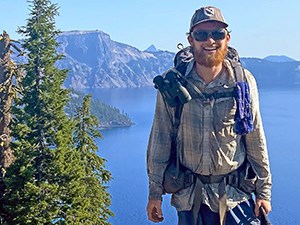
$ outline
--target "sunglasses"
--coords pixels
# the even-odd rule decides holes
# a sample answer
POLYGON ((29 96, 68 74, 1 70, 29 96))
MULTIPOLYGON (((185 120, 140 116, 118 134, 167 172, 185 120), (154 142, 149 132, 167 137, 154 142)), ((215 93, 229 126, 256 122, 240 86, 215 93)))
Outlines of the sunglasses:
POLYGON ((207 31, 203 30, 195 31, 191 32, 192 37, 197 41, 206 41, 210 36, 214 41, 222 40, 226 37, 227 33, 226 29, 221 29, 217 30, 207 31))

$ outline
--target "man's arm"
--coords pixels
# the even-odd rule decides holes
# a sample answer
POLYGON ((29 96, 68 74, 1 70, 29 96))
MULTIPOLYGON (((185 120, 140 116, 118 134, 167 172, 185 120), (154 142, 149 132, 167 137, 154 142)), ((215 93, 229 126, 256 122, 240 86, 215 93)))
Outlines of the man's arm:
POLYGON ((164 172, 168 164, 170 156, 171 146, 171 137, 172 125, 173 111, 166 106, 160 93, 158 92, 157 96, 155 113, 147 149, 147 171, 149 179, 149 200, 147 210, 149 220, 154 222, 158 222, 162 217, 161 208, 161 204, 163 192, 163 187, 162 185, 164 172))
POLYGON ((254 131, 246 135, 246 141, 247 157, 253 168, 258 177, 256 184, 256 207, 255 211, 258 216, 259 212, 259 207, 263 206, 267 214, 271 209, 271 203, 270 205, 271 197, 271 187, 272 185, 270 168, 267 148, 265 135, 263 127, 262 120, 259 107, 259 99, 257 87, 256 82, 252 74, 248 71, 246 71, 247 79, 251 88, 250 92, 251 96, 251 108, 253 120, 254 131))

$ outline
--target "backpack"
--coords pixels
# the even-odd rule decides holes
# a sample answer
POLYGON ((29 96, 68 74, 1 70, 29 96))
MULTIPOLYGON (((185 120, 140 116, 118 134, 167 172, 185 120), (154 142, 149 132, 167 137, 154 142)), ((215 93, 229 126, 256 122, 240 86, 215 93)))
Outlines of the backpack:
MULTIPOLYGON (((233 69, 236 80, 236 87, 229 92, 223 93, 217 93, 208 94, 202 93, 201 98, 214 99, 225 97, 234 97, 237 103, 237 108, 235 116, 235 132, 240 135, 242 135, 243 142, 245 143, 245 135, 253 130, 253 123, 250 105, 251 103, 250 89, 244 73, 244 69, 241 64, 237 51, 233 47, 228 47, 227 55, 226 57, 229 61, 233 69)), ((181 115, 184 104, 177 104, 175 110, 175 116, 173 124, 171 147, 171 153, 169 163, 164 173, 163 186, 165 193, 175 193, 182 189, 186 188, 194 183, 198 177, 202 181, 199 175, 196 177, 194 173, 180 164, 178 152, 176 149, 178 129, 179 128, 181 115)), ((246 158, 242 165, 237 169, 220 180, 226 179, 225 183, 237 188, 249 194, 253 193, 255 190, 256 175, 251 165, 246 158)), ((189 46, 179 51, 174 58, 174 62, 175 70, 179 71, 179 76, 184 78, 188 63, 193 59, 193 55, 191 51, 191 47, 189 46)), ((260 218, 262 224, 271 224, 265 212, 262 212, 260 218)), ((219 185, 219 197, 220 195, 225 193, 225 185, 222 193, 219 185)), ((210 176, 210 179, 217 181, 218 178, 210 176)), ((192 96, 192 98, 197 98, 197 96, 192 96)), ((262 206, 259 210, 263 211, 262 206)), ((184 85, 186 82, 180 82, 184 85)), ((211 183, 220 183, 218 181, 211 183)), ((171 103, 178 102, 179 101, 175 101, 171 103)))
MULTIPOLYGON (((171 138, 171 153, 169 163, 164 173, 163 186, 165 193, 175 193, 180 190, 189 187, 196 179, 193 173, 182 165, 179 161, 178 151, 176 150, 178 130, 179 129, 181 114, 185 103, 189 101, 187 97, 183 103, 182 103, 176 94, 171 101, 166 101, 166 97, 170 98, 168 91, 165 89, 174 89, 170 83, 175 82, 173 79, 178 78, 178 79, 182 78, 180 82, 176 83, 176 89, 179 83, 185 86, 187 81, 184 76, 189 62, 193 59, 193 55, 191 51, 191 47, 186 47, 178 52, 175 57, 174 60, 175 71, 179 72, 178 74, 167 80, 167 88, 163 85, 157 83, 165 83, 161 75, 154 78, 155 87, 160 91, 166 104, 168 104, 172 107, 175 107, 175 117, 172 124, 173 128, 171 138), (159 80, 159 82, 155 81, 159 80)), ((244 136, 253 130, 253 125, 250 107, 250 95, 249 86, 246 80, 243 67, 242 66, 237 52, 233 47, 228 47, 227 57, 234 71, 236 79, 236 87, 231 90, 224 93, 220 92, 216 92, 211 94, 201 93, 201 95, 193 96, 191 98, 204 98, 209 99, 213 98, 215 99, 225 97, 235 97, 237 104, 237 108, 235 116, 235 127, 236 133, 244 136)), ((181 88, 171 92, 176 92, 182 89, 181 88)), ((246 184, 253 189, 253 185, 246 184)), ((244 170, 244 166, 239 169, 244 170)), ((239 175, 240 171, 238 171, 239 175)))
MULTIPOLYGON (((209 94, 203 93, 196 95, 192 96, 192 98, 203 98, 208 100, 213 98, 214 99, 222 98, 227 97, 234 97, 237 103, 237 108, 235 116, 235 132, 240 135, 245 135, 253 130, 253 123, 251 111, 251 101, 250 90, 249 85, 246 79, 244 69, 242 66, 238 53, 234 48, 229 46, 227 53, 226 58, 230 63, 233 69, 236 80, 236 87, 228 91, 224 92, 216 92, 209 94)), ((187 68, 188 63, 193 59, 193 53, 192 55, 191 45, 182 49, 175 55, 174 60, 174 65, 176 70, 181 74, 183 79, 187 68)), ((177 104, 175 111, 175 124, 173 124, 176 130, 179 126, 181 113, 182 112, 183 104, 177 104)), ((182 83, 186 85, 186 82, 182 82, 182 83)))

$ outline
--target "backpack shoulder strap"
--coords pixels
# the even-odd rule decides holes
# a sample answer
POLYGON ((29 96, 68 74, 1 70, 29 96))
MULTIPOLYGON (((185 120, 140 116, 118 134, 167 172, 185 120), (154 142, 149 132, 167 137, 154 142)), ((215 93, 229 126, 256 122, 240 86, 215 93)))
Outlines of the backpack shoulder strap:
POLYGON ((245 75, 245 71, 240 61, 238 60, 232 60, 228 59, 234 71, 234 73, 236 80, 235 97, 237 104, 237 108, 235 116, 235 132, 240 135, 245 135, 248 133, 253 131, 253 119, 251 109, 251 101, 250 88, 245 75))
POLYGON ((181 119, 181 115, 183 110, 183 106, 185 105, 182 104, 178 104, 175 109, 174 117, 173 130, 173 139, 176 139, 178 134, 178 130, 180 125, 181 119))
POLYGON ((184 104, 180 104, 176 106, 174 116, 174 122, 172 128, 171 148, 171 154, 175 160, 176 157, 176 162, 178 166, 179 164, 179 154, 178 156, 176 148, 177 144, 177 140, 178 132, 181 120, 181 116, 183 109, 184 104))
POLYGON ((229 61, 232 67, 236 81, 237 82, 246 82, 245 72, 243 67, 241 63, 240 62, 229 59, 229 61))
POLYGON ((236 82, 246 82, 246 79, 244 69, 243 67, 239 56, 237 50, 232 47, 228 46, 227 55, 226 57, 229 61, 233 69, 236 80, 236 82))

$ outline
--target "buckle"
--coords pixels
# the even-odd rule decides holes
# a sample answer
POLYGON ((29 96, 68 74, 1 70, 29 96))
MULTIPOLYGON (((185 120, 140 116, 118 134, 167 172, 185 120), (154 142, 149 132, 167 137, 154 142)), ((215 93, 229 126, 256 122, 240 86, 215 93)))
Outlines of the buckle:
POLYGON ((189 184, 193 183, 194 181, 194 175, 192 173, 188 173, 185 177, 185 182, 189 184))
POLYGON ((232 175, 228 175, 226 178, 226 184, 228 184, 232 186, 234 186, 238 185, 238 178, 239 180, 238 176, 232 175))
POLYGON ((197 175, 199 179, 200 179, 203 184, 210 184, 211 182, 211 175, 197 175))
POLYGON ((195 182, 195 177, 193 173, 189 173, 185 175, 185 179, 183 180, 185 180, 184 184, 185 188, 189 187, 190 186, 195 182))
POLYGON ((213 96, 208 96, 202 100, 202 104, 205 105, 209 105, 209 103, 212 107, 214 105, 215 99, 213 96))

